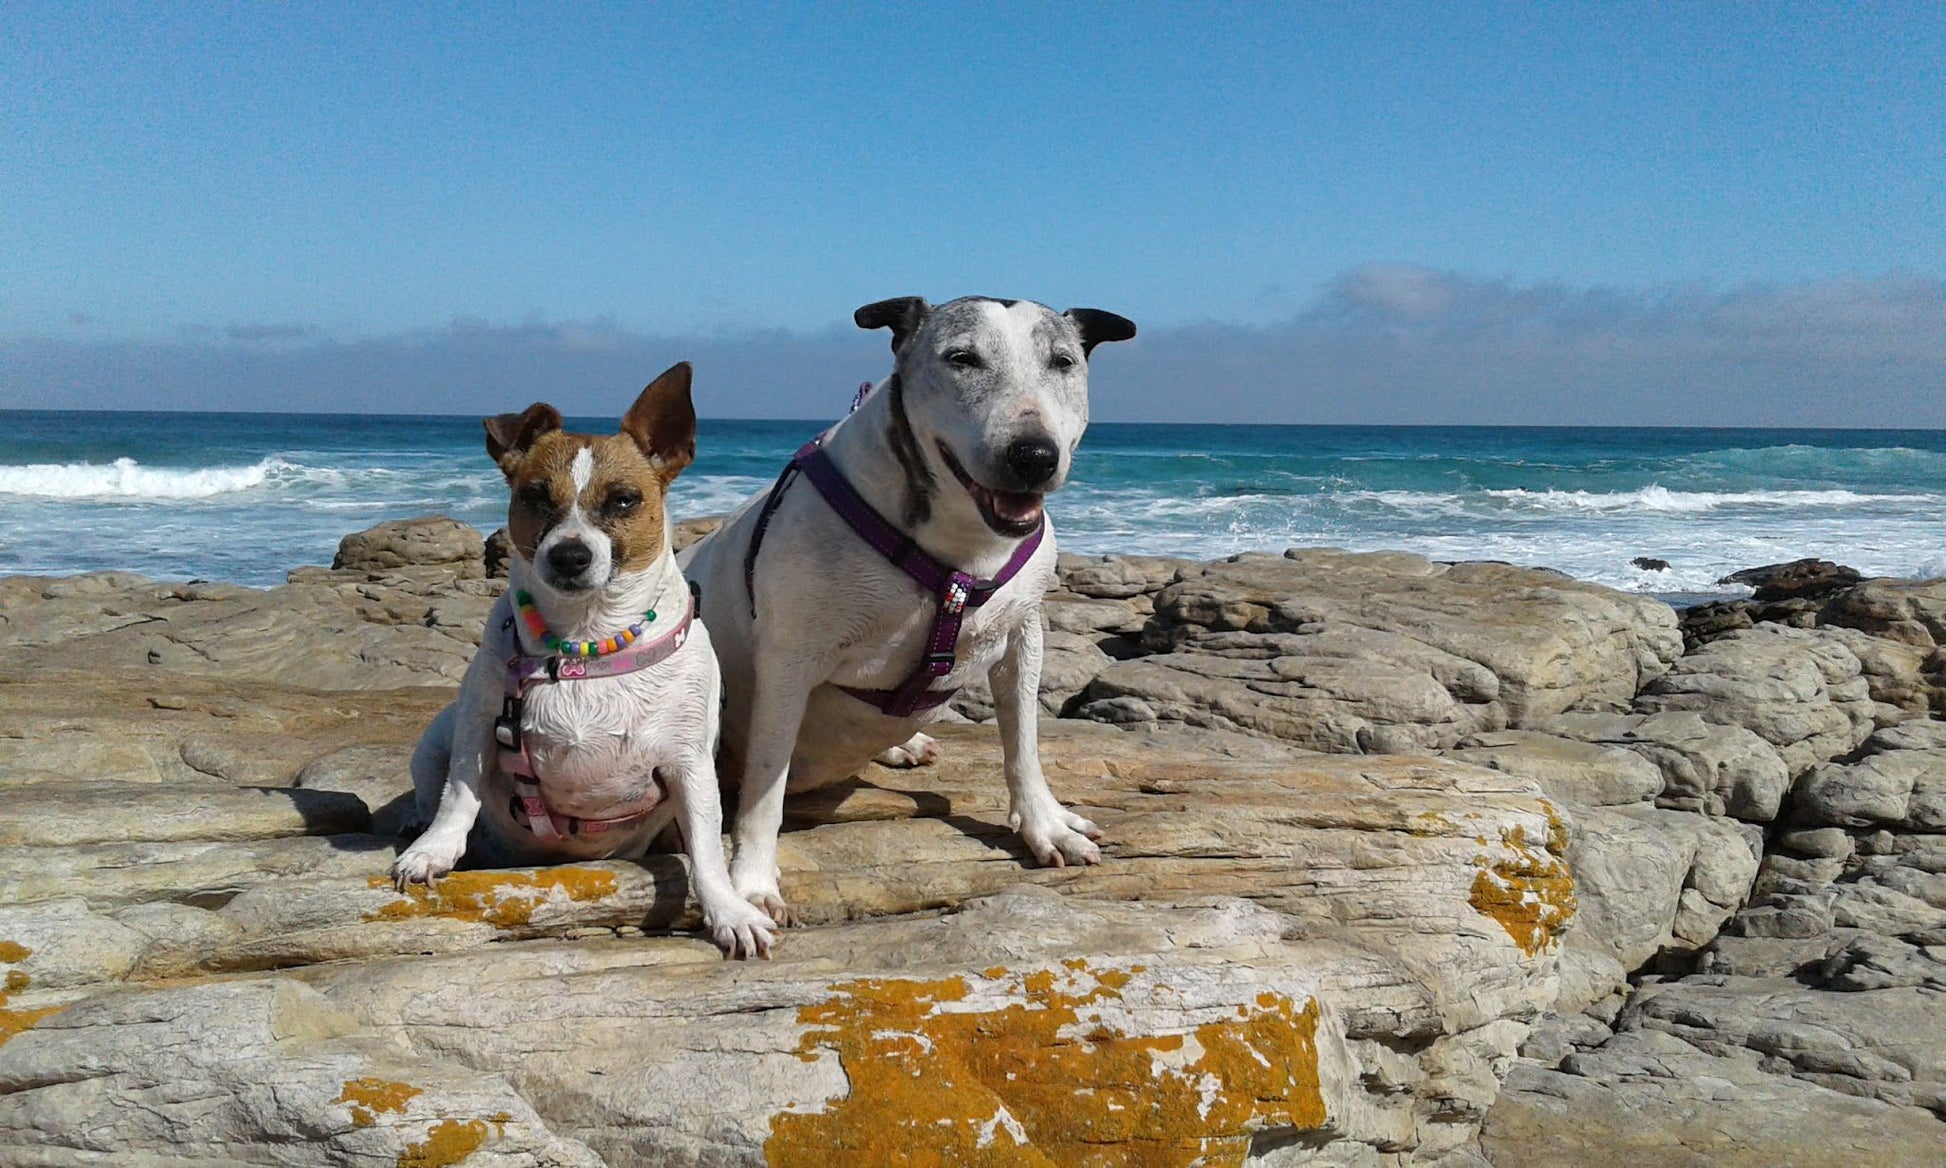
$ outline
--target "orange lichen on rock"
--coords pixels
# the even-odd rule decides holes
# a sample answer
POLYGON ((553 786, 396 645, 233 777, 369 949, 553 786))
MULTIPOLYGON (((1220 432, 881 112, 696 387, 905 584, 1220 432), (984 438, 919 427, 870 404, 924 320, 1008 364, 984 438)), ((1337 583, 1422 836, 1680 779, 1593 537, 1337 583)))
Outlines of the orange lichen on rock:
POLYGON ((1556 942, 1577 909, 1571 872, 1563 857, 1568 844, 1567 826, 1550 803, 1547 807, 1549 830, 1545 847, 1528 843, 1523 829, 1517 825, 1502 831, 1502 843, 1511 855, 1477 858, 1480 869, 1473 883, 1469 903, 1476 910, 1498 922, 1524 954, 1534 957, 1556 942))
MULTIPOLYGON (((535 910, 559 894, 574 902, 589 902, 614 894, 619 886, 612 872, 568 866, 530 872, 472 871, 450 873, 432 887, 410 886, 402 897, 365 916, 367 921, 391 921, 429 917, 446 918, 487 923, 499 928, 516 928, 529 924, 535 910)), ((369 883, 372 888, 390 887, 389 879, 374 876, 369 883)))
POLYGON ((834 1050, 850 1082, 850 1094, 818 1113, 788 1112, 773 1116, 765 1159, 776 1168, 993 1165, 1064 1168, 1116 1165, 1163 1168, 1242 1160, 1254 1132, 1269 1128, 1315 1129, 1327 1119, 1317 1073, 1317 1005, 1266 992, 1256 995, 1253 1006, 1179 1034, 1125 1034, 1084 1007, 1114 1007, 1133 978, 1128 970, 1089 971, 1085 962, 1068 961, 1064 971, 1040 970, 1013 977, 989 977, 1012 1002, 989 1010, 970 1007, 971 987, 963 977, 936 980, 868 979, 840 984, 831 999, 800 1009, 802 1058, 834 1050))
POLYGON ((426 1141, 409 1145, 397 1158, 397 1168, 448 1168, 463 1161, 486 1142, 488 1131, 487 1121, 478 1119, 461 1121, 449 1119, 431 1125, 426 1141))
MULTIPOLYGON (((7 1009, 11 995, 24 991, 31 983, 29 976, 18 970, 9 970, 0 985, 0 1045, 63 1008, 58 1006, 29 1010, 7 1009)), ((25 960, 33 951, 13 941, 0 941, 0 963, 12 964, 25 960)))
POLYGON ((354 1126, 362 1127, 374 1124, 377 1113, 386 1112, 402 1113, 411 1099, 424 1093, 421 1089, 408 1084, 367 1077, 345 1081, 340 1095, 331 1102, 349 1104, 354 1126))

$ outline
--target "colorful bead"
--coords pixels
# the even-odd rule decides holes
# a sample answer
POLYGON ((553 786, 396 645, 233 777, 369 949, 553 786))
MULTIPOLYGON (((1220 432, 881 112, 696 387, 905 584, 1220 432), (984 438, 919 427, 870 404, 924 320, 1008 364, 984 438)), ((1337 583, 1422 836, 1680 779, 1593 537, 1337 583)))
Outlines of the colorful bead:
POLYGON ((611 655, 632 644, 642 635, 646 624, 654 622, 656 618, 655 610, 645 611, 644 620, 614 635, 600 640, 564 641, 548 631, 544 620, 538 612, 529 593, 524 590, 516 590, 515 599, 518 612, 530 632, 548 651, 571 657, 594 657, 611 655))

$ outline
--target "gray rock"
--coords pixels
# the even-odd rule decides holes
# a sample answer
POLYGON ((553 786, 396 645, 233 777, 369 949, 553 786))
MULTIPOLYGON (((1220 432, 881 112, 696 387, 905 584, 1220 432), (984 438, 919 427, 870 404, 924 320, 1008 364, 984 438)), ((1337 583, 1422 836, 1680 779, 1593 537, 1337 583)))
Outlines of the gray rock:
POLYGON ((1090 682, 1079 711, 1086 718, 1137 707, 1109 704, 1130 698, 1164 722, 1260 734, 1310 749, 1352 753, 1396 753, 1431 750, 1480 728, 1477 714, 1460 706, 1443 687, 1425 674, 1389 665, 1333 658, 1279 657, 1266 660, 1237 659, 1200 653, 1173 653, 1109 663, 1090 682))
POLYGON ((1843 626, 1924 649, 1946 644, 1946 579, 1925 581, 1874 579, 1856 585, 1828 601, 1818 616, 1821 624, 1843 626))
MULTIPOLYGON (((1141 638, 1153 655, 1118 661, 1101 671, 1076 705, 1083 718, 1128 719, 1136 700, 1162 720, 1273 736, 1311 748, 1336 751, 1411 752, 1453 746, 1460 738, 1578 705, 1620 708, 1680 650, 1672 611, 1658 603, 1581 585, 1552 573, 1487 564, 1443 565, 1404 554, 1294 550, 1281 557, 1246 555, 1207 565, 1175 566, 1174 581, 1154 595, 1154 612, 1141 638)), ((1070 590, 1124 592, 1123 584, 1085 582, 1070 590)))
POLYGON ((1803 597, 1821 598, 1840 591, 1860 581, 1863 575, 1855 569, 1813 557, 1734 572, 1720 579, 1719 584, 1741 584, 1753 588, 1753 599, 1761 602, 1803 597))
POLYGON ((1626 749, 1648 760, 1659 769, 1665 782, 1657 804, 1671 809, 1732 816, 1755 824, 1774 820, 1791 782, 1787 768, 1777 749, 1753 732, 1741 727, 1710 724, 1695 712, 1668 712, 1649 715, 1565 714, 1543 721, 1538 728, 1565 737, 1626 749))
POLYGON ((1946 832, 1946 747, 1931 747, 1934 736, 1901 727, 1875 734, 1865 745, 1862 758, 1850 763, 1829 762, 1814 767, 1799 778, 1794 788, 1796 815, 1800 822, 1855 827, 1880 826, 1929 833, 1946 832), (1921 745, 1916 749, 1900 749, 1907 744, 1921 745))
POLYGON ((1872 700, 1895 707, 1908 713, 1922 715, 1934 707, 1944 678, 1937 677, 1928 667, 1929 650, 1844 627, 1829 626, 1820 629, 1821 634, 1843 645, 1857 657, 1872 700))
POLYGON ((1448 757, 1531 779, 1552 798, 1568 804, 1591 806, 1627 805, 1652 800, 1662 793, 1665 781, 1662 771, 1640 754, 1627 749, 1527 730, 1506 730, 1470 736, 1453 749, 1441 753, 1448 757))
POLYGON ((1784 1164, 1797 1168, 1923 1168, 1946 1158, 1946 1127, 1924 1110, 1841 1093, 1810 1082, 1769 1073, 1750 1054, 1711 1056, 1668 1034, 1640 1032, 1620 1035, 1598 1050, 1568 1054, 1559 1070, 1527 1065, 1516 1067, 1483 1126, 1480 1146, 1494 1168, 1773 1168, 1784 1164))
POLYGON ((1661 953, 1691 951, 1709 943, 1746 898, 1758 868, 1760 838, 1755 831, 1725 820, 1637 805, 1629 808, 1574 808, 1568 858, 1577 880, 1577 922, 1569 937, 1569 947, 1602 953, 1629 971, 1642 968, 1661 953))
POLYGON ((1307 633, 1354 627, 1393 635, 1418 645, 1410 659, 1374 640, 1373 647, 1402 666, 1425 669, 1424 650, 1435 650, 1441 659, 1475 663, 1496 677, 1492 698, 1502 704, 1509 725, 1575 708, 1622 708, 1647 679, 1660 674, 1681 650, 1674 611, 1657 602, 1575 582, 1554 573, 1487 563, 1445 565, 1398 553, 1349 554, 1325 549, 1293 549, 1280 558, 1253 554, 1182 570, 1180 581, 1158 593, 1151 636, 1175 645, 1202 632, 1307 633))
POLYGON ((357 571, 380 572, 407 566, 449 566, 458 576, 478 578, 484 576, 484 543, 479 531, 467 524, 441 515, 384 522, 364 531, 349 534, 341 540, 331 568, 357 571))
POLYGON ((1907 1107, 1923 1107, 1946 1118, 1946 1000, 1936 993, 1906 986, 1838 993, 1811 988, 1797 981, 1698 977, 1642 988, 1623 1013, 1622 1027, 1665 1032, 1708 1054, 1757 1056, 1757 1066, 1770 1073, 1795 1077, 1840 1092, 1907 1107))
POLYGON ((1821 632, 1766 624, 1726 634, 1679 660, 1668 672, 1650 682, 1635 703, 1636 710, 1647 713, 1693 711, 1710 723, 1749 729, 1777 748, 1792 776, 1853 749, 1876 727, 1858 658, 1836 638, 1821 632))
POLYGON ((486 538, 483 551, 483 568, 485 576, 490 579, 504 579, 508 577, 513 557, 512 541, 505 528, 501 526, 486 538))
POLYGON ((1146 614, 1127 601, 1098 599, 1060 592, 1049 594, 1044 601, 1043 610, 1049 631, 1084 635, 1107 634, 1124 635, 1140 633, 1146 621, 1146 614))
POLYGON ((1156 592, 1170 583, 1179 571, 1191 565, 1190 561, 1164 557, 1142 556, 1081 556, 1063 553, 1058 559, 1057 570, 1061 585, 1065 590, 1082 596, 1105 599, 1125 599, 1156 592))

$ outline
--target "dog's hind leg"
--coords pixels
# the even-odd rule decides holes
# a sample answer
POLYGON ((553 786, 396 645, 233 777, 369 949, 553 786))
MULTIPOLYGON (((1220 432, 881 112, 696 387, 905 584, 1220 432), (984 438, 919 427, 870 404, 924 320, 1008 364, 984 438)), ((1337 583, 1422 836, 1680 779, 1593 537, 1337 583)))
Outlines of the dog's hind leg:
POLYGON ((450 765, 452 729, 456 708, 450 704, 431 723, 418 742, 411 757, 410 770, 414 791, 414 811, 402 827, 401 835, 406 838, 416 837, 431 823, 437 811, 450 765))
POLYGON ((883 750, 873 756, 873 761, 891 768, 909 768, 928 765, 940 758, 941 749, 935 739, 923 733, 916 733, 903 744, 883 750))

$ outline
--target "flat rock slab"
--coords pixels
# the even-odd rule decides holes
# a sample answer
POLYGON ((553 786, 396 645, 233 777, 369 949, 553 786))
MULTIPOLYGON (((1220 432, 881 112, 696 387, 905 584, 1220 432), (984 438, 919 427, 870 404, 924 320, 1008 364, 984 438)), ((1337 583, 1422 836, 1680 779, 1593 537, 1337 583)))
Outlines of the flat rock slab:
POLYGON ((0 1155, 10 1163, 79 1164, 113 1149, 262 1164, 428 1162, 428 1147, 458 1151, 468 1164, 753 1165, 969 1163, 1186 1165, 1240 1160, 1251 1148, 1327 1140, 1351 1149, 1452 1149, 1454 1094, 1483 1079, 1503 1033, 1448 1030, 1425 988, 1376 953, 1332 941, 1287 941, 1279 914, 1229 899, 1180 908, 1095 904, 1023 889, 939 916, 865 922, 804 933, 773 964, 726 965, 700 945, 676 942, 511 945, 488 966, 472 958, 403 959, 101 996, 62 1009, 0 1048, 0 1155))
POLYGON ((1326 549, 1294 549, 1282 556, 1251 554, 1176 569, 1173 582, 1157 592, 1142 642, 1155 656, 1110 665, 1081 697, 1079 714, 1111 722, 1163 721, 1244 730, 1338 751, 1389 752, 1447 747, 1469 734, 1524 725, 1570 709, 1624 709, 1646 681, 1663 673, 1682 650, 1675 612, 1655 601, 1585 585, 1554 573, 1487 563, 1441 564, 1403 553, 1350 554, 1326 549))
MULTIPOLYGON (((1436 758, 1315 756, 1250 738, 1054 723, 1042 748, 1053 788, 1108 831, 1102 866, 1035 870, 1008 829, 997 738, 989 727, 946 728, 942 763, 915 771, 882 770, 793 804, 781 850, 785 892, 808 927, 785 933, 773 964, 726 963, 702 940, 646 935, 695 924, 684 857, 455 874, 430 891, 395 892, 383 877, 395 842, 358 831, 395 788, 407 721, 372 718, 394 695, 334 694, 338 731, 276 687, 246 682, 257 730, 285 718, 319 754, 289 769, 317 787, 246 788, 201 770, 179 782, 51 778, 15 790, 32 815, 7 819, 0 888, 0 1163, 75 1164, 134 1148, 160 1163, 433 1163, 695 1164, 894 1163, 913 1148, 948 1163, 996 1147, 1024 1163, 1198 1163, 1316 1141, 1437 1157, 1467 1142, 1521 1037, 1555 996, 1555 965, 1575 910, 1564 820, 1528 779, 1436 758)), ((118 695, 90 715, 207 736, 223 682, 208 678, 175 710, 118 695)), ((60 733, 45 695, 30 736, 60 733)))
POLYGON ((1856 1097, 1763 1070, 1757 1057, 1712 1056, 1664 1033, 1625 1034, 1598 1052, 1570 1058, 1565 1070, 1522 1065, 1512 1072, 1481 1133, 1481 1149, 1492 1168, 1781 1168, 1930 1168, 1946 1161, 1946 1125, 1924 1110, 1856 1097))
POLYGON ((294 583, 265 590, 160 583, 122 574, 54 580, 19 577, 0 580, 0 646, 9 673, 56 679, 71 673, 80 659, 92 670, 122 670, 154 676, 244 679, 324 690, 386 689, 416 685, 456 685, 473 656, 487 613, 505 582, 457 578, 449 566, 370 572, 314 569, 294 574, 294 583))

